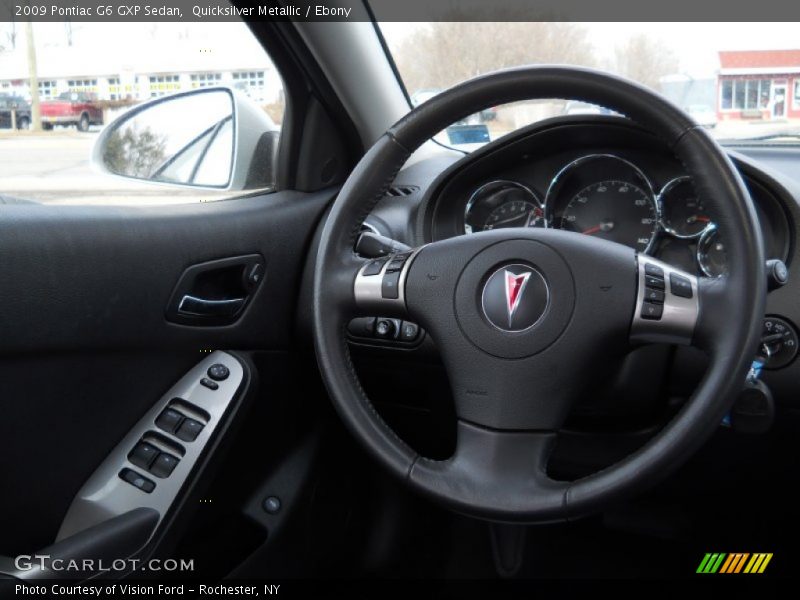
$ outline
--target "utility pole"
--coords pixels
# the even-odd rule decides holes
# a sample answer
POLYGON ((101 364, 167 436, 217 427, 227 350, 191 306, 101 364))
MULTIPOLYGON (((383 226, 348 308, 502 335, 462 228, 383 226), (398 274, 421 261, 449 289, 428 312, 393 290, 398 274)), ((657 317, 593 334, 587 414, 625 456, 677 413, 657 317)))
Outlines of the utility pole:
POLYGON ((41 131, 41 120, 40 103, 37 68, 36 53, 32 22, 29 20, 25 22, 25 29, 27 45, 27 56, 29 76, 29 86, 31 98, 31 131, 41 131))

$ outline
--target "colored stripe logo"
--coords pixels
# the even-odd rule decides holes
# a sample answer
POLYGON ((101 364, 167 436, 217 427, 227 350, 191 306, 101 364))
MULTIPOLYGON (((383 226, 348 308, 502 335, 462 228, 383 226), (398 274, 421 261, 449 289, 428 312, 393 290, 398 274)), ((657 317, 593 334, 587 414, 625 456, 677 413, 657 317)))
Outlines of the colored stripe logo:
POLYGON ((773 557, 773 553, 706 553, 695 573, 702 574, 737 574, 741 573, 746 574, 762 574, 773 557))

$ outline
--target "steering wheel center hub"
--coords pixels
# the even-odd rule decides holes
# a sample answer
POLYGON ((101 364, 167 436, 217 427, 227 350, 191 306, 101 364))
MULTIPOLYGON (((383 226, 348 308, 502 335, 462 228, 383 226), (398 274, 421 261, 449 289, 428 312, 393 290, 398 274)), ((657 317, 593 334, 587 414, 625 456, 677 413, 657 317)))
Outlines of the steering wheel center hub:
POLYGON ((523 331, 533 326, 542 318, 549 302, 549 288, 543 275, 533 267, 523 263, 513 263, 500 268, 490 275, 483 288, 481 303, 484 316, 494 326, 503 331, 512 332, 523 331))
POLYGON ((572 314, 575 300, 574 281, 568 265, 555 249, 544 243, 528 239, 511 239, 490 246, 477 253, 468 263, 461 274, 455 288, 454 302, 458 323, 471 342, 489 354, 504 358, 523 358, 540 352, 552 344, 564 330, 572 314))

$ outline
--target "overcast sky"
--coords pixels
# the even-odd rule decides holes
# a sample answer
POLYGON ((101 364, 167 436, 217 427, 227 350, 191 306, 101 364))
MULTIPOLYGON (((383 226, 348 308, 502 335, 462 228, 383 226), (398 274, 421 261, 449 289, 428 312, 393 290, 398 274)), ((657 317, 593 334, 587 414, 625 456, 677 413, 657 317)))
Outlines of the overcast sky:
MULTIPOLYGON (((633 34, 645 33, 666 43, 681 62, 681 70, 694 76, 711 75, 718 67, 718 51, 726 50, 800 49, 800 23, 655 23, 581 23, 586 29, 592 44, 602 58, 611 59, 615 46, 633 34)), ((421 25, 417 23, 384 23, 383 28, 387 38, 400 39, 421 25)))
MULTIPOLYGON (((711 75, 718 66, 718 50, 800 48, 800 24, 796 23, 583 23, 591 42, 601 59, 612 57, 615 46, 632 34, 645 33, 666 42, 680 61, 682 71, 695 76, 711 75)), ((75 45, 96 48, 106 54, 123 53, 119 50, 127 44, 129 53, 131 44, 146 44, 151 40, 168 41, 180 38, 188 39, 200 46, 213 46, 222 43, 235 46, 238 51, 245 52, 260 51, 257 43, 241 23, 156 23, 73 23, 73 40, 75 45)), ((64 23, 37 23, 34 28, 38 46, 58 46, 67 43, 64 23)), ((425 24, 415 23, 387 23, 382 25, 387 36, 396 41, 425 24)), ((9 24, 3 22, 0 26, 0 43, 6 43, 5 34, 9 24)), ((17 47, 24 47, 23 27, 18 27, 17 47)))

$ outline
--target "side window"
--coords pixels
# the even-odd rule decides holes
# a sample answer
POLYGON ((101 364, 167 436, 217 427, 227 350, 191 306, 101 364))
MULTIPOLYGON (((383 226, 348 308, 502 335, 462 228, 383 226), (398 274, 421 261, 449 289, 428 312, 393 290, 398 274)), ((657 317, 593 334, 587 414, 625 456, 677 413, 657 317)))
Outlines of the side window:
POLYGON ((257 190, 274 190, 274 165, 284 111, 284 90, 279 74, 263 48, 245 23, 83 23, 67 30, 63 23, 33 23, 35 62, 28 59, 26 33, 17 29, 13 47, 0 48, 0 195, 3 199, 63 204, 144 204, 206 202, 257 190))

